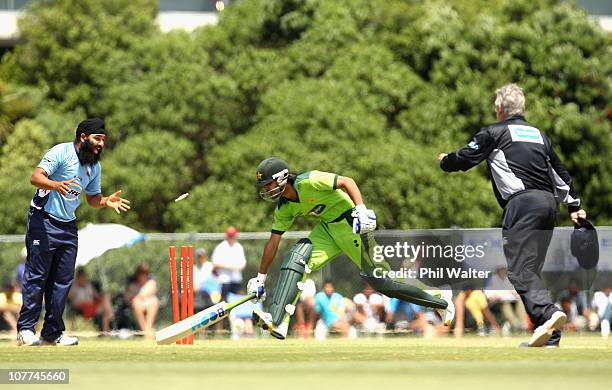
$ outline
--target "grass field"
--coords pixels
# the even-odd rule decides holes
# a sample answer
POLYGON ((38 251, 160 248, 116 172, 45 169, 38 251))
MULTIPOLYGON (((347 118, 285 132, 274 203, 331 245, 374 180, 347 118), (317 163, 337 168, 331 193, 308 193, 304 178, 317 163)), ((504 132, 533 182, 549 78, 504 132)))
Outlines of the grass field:
MULTIPOLYGON (((98 339, 81 339, 81 345, 74 347, 16 347, 13 342, 0 342, 0 368, 70 368, 70 385, 43 386, 49 388, 110 389, 114 390, 138 388, 155 389, 219 388, 224 389, 312 389, 331 388, 343 390, 362 389, 502 389, 520 389, 537 384, 537 389, 612 389, 612 340, 604 341, 594 335, 564 337, 561 349, 521 349, 516 347, 523 338, 440 338, 429 340, 417 338, 396 338, 347 340, 335 339, 323 341, 290 339, 282 342, 270 339, 248 340, 202 340, 191 346, 156 346, 153 341, 138 340, 130 341, 98 339)), ((44 387, 37 385, 19 385, 19 389, 44 387)))

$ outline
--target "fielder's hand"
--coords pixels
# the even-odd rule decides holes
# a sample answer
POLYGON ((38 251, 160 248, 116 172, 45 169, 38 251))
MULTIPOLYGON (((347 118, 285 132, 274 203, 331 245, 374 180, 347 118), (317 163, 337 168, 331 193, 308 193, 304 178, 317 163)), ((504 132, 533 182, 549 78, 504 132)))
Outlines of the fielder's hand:
POLYGON ((442 161, 447 155, 446 153, 441 153, 437 156, 437 160, 439 161, 442 161))
POLYGON ((78 178, 73 178, 73 179, 56 182, 55 183, 55 190, 59 192, 60 192, 61 195, 65 196, 67 195, 69 190, 70 190, 70 184, 72 184, 78 178))
POLYGON ((570 217, 573 223, 576 224, 578 223, 578 218, 586 219, 587 213, 586 215, 586 211, 581 209, 580 211, 574 212, 570 214, 570 217))
POLYGON ((130 201, 126 199, 120 197, 121 190, 120 190, 107 197, 105 206, 115 210, 119 215, 121 211, 125 212, 130 210, 130 201))
POLYGON ((358 234, 362 234, 370 232, 376 230, 376 216, 373 210, 368 210, 364 204, 360 204, 355 207, 352 214, 353 220, 353 233, 358 234))
POLYGON ((247 294, 254 294, 257 296, 252 301, 256 302, 265 300, 265 295, 266 297, 264 285, 265 284, 266 274, 258 273, 257 277, 250 279, 247 284, 247 294))

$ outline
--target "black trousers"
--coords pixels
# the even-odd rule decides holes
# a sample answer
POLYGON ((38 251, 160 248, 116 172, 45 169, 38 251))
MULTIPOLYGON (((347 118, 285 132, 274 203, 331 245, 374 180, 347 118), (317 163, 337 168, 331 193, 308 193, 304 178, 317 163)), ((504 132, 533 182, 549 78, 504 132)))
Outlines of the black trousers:
MULTIPOLYGON (((552 236, 556 217, 558 213, 558 205, 552 193, 538 190, 528 190, 518 194, 511 198, 505 208, 504 213, 502 230, 504 251, 508 266, 508 278, 521 298, 533 325, 534 329, 546 322, 558 308, 552 302, 549 292, 540 276, 552 236)), ((558 344, 562 335, 557 329, 547 344, 558 344)))
POLYGON ((62 318, 66 303, 68 293, 72 284, 77 254, 78 237, 76 222, 62 222, 55 220, 44 212, 31 208, 29 214, 26 235, 27 259, 25 264, 24 283, 22 287, 23 301, 17 326, 19 331, 24 330, 30 330, 34 332, 42 309, 43 295, 45 302, 45 314, 41 337, 48 340, 55 340, 66 329, 62 318))

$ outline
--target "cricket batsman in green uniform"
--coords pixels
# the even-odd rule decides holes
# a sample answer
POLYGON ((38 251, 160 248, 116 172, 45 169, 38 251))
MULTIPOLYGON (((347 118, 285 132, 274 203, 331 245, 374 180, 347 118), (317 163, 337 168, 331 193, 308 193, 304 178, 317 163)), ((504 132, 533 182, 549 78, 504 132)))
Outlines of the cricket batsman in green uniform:
POLYGON ((298 175, 290 173, 288 164, 279 158, 271 157, 261 162, 257 168, 257 185, 261 198, 277 203, 270 237, 264 249, 258 275, 248 281, 247 291, 256 295, 256 299, 265 299, 264 286, 267 272, 275 257, 283 233, 290 229, 296 217, 303 216, 314 218, 319 221, 308 237, 298 241, 287 254, 282 262, 278 284, 275 291, 269 313, 255 309, 253 316, 254 322, 280 340, 286 338, 291 317, 304 285, 304 281, 310 272, 318 270, 343 252, 353 261, 360 271, 360 276, 376 290, 390 297, 436 309, 447 327, 452 322, 455 312, 450 289, 434 296, 416 287, 389 279, 375 277, 374 269, 379 268, 389 271, 387 262, 374 262, 369 251, 376 245, 372 232, 376 229, 376 215, 364 205, 360 191, 353 179, 332 173, 317 171, 309 171, 298 175))

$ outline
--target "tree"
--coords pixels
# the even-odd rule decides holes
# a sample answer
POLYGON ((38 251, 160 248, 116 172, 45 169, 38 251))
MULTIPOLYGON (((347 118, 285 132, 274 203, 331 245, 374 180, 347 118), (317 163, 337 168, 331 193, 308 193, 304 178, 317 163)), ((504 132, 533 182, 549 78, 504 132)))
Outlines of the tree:
POLYGON ((13 125, 21 118, 34 112, 42 99, 42 94, 34 88, 19 86, 7 83, 0 79, 0 147, 4 144, 13 130, 13 125))
POLYGON ((20 36, 26 43, 17 46, 15 53, 9 55, 5 65, 14 80, 25 84, 37 86, 47 91, 47 96, 64 110, 83 108, 88 115, 102 115, 106 90, 111 84, 126 82, 132 68, 138 66, 138 58, 133 57, 131 51, 141 40, 146 39, 156 32, 154 21, 156 8, 154 0, 60 0, 33 2, 25 17, 19 21, 20 36))
MULTIPOLYGON (((177 224, 180 230, 216 231, 231 223, 244 230, 269 230, 273 207, 266 207, 257 196, 254 186, 255 167, 264 158, 274 155, 284 158, 295 172, 317 169, 353 177, 363 189, 367 204, 378 211, 381 228, 442 227, 452 225, 474 226, 484 223, 494 223, 496 205, 488 184, 483 178, 474 174, 473 193, 481 205, 477 211, 472 210, 469 199, 455 195, 462 190, 461 178, 446 179, 435 163, 435 149, 415 144, 397 131, 387 132, 385 116, 369 109, 367 102, 360 95, 362 85, 324 79, 307 79, 286 83, 267 93, 257 114, 264 119, 251 132, 213 150, 209 157, 212 177, 193 190, 189 202, 182 202, 171 206, 166 216, 168 223, 177 224)), ((311 223, 299 221, 295 228, 309 227, 311 223)))
MULTIPOLYGON (((252 185, 254 168, 261 159, 273 154, 286 159, 297 172, 315 168, 353 176, 362 187, 368 203, 377 210, 384 228, 444 227, 449 226, 479 227, 499 224, 499 211, 488 185, 484 166, 473 170, 470 178, 440 173, 435 156, 464 145, 477 130, 494 121, 494 89, 512 81, 521 84, 527 95, 527 119, 549 136, 572 176, 587 210, 597 224, 612 223, 612 167, 607 160, 612 152, 611 97, 612 54, 609 37, 578 8, 562 0, 447 1, 407 2, 403 0, 343 0, 335 1, 255 0, 235 2, 222 13, 219 23, 190 32, 160 33, 153 24, 155 9, 152 0, 73 1, 36 2, 20 27, 25 41, 2 65, 0 72, 13 85, 21 85, 47 94, 30 114, 36 121, 10 120, 18 127, 44 129, 40 150, 29 149, 33 165, 48 146, 71 139, 77 122, 91 115, 105 117, 111 134, 104 157, 104 189, 122 188, 135 206, 122 220, 149 230, 220 230, 230 222, 246 230, 268 229, 270 209, 261 204, 252 185), (174 197, 188 190, 192 195, 187 201, 173 204, 174 197)), ((94 213, 86 207, 81 209, 83 220, 116 221, 113 213, 94 213)), ((5 225, 14 230, 23 223, 20 215, 8 213, 5 225)), ((28 143, 21 135, 5 131, 6 144, 28 143)), ((30 195, 23 191, 12 201, 26 204, 30 195)), ((0 156, 4 164, 13 164, 13 153, 0 156)))
POLYGON ((29 200, 33 196, 35 189, 29 182, 30 175, 40 160, 48 145, 48 137, 43 128, 35 120, 24 119, 18 122, 8 141, 2 148, 0 155, 0 185, 3 190, 0 193, 0 225, 4 234, 22 234, 25 230, 29 200))

